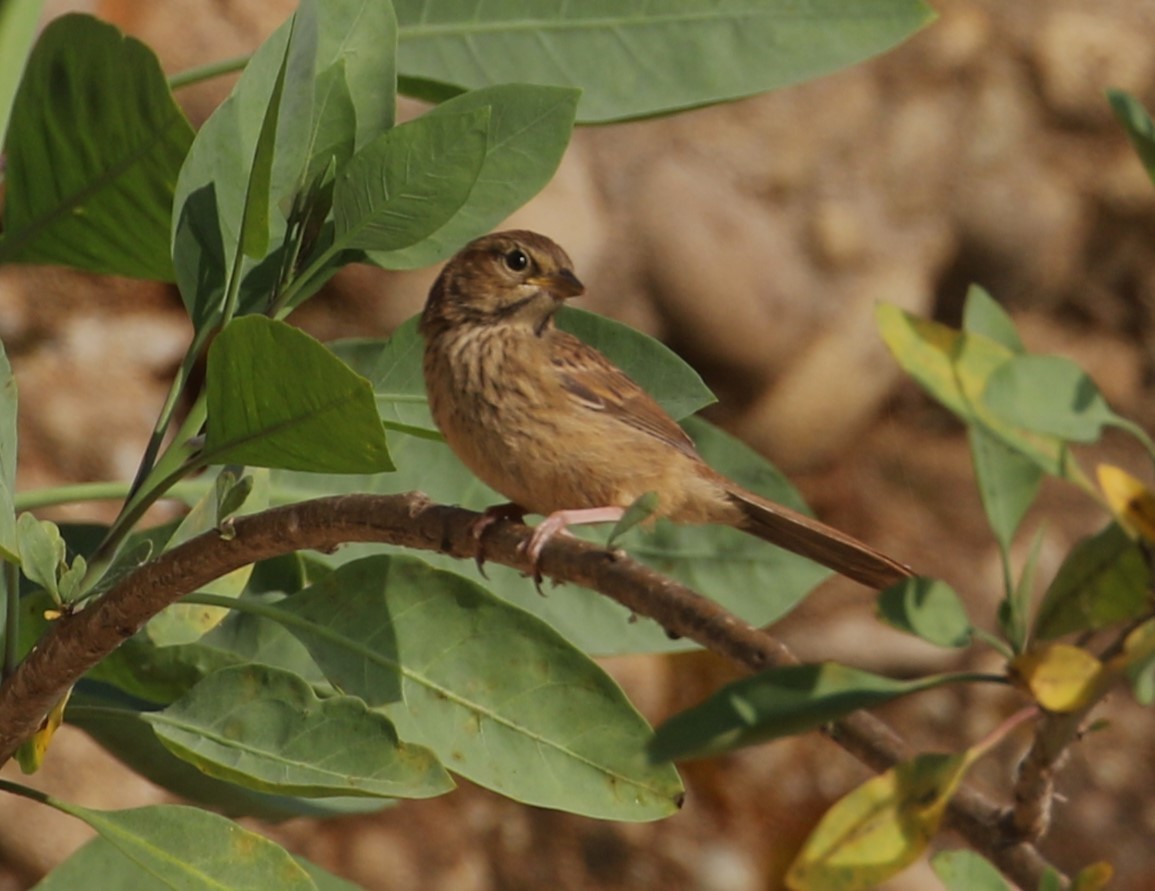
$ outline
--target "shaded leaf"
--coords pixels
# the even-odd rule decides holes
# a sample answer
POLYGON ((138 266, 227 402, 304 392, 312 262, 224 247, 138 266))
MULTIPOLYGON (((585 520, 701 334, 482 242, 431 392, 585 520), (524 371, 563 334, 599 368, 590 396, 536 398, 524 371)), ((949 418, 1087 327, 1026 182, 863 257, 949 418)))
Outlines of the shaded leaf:
POLYGON ((143 715, 164 745, 211 776, 267 792, 318 797, 341 795, 422 798, 445 793, 454 785, 428 749, 401 742, 391 724, 381 715, 370 711, 360 699, 344 696, 320 699, 302 678, 271 666, 251 664, 218 670, 200 681, 190 692, 164 710, 143 715))
POLYGON ((896 680, 844 665, 830 662, 777 667, 726 685, 701 704, 672 717, 658 729, 648 750, 655 761, 708 755, 812 730, 860 709, 873 707, 902 696, 965 679, 963 675, 939 675, 908 681, 896 680))
POLYGON ((0 260, 68 265, 96 272, 167 281, 175 276, 167 247, 176 176, 193 140, 192 129, 175 103, 156 57, 146 45, 87 15, 68 14, 49 23, 33 51, 12 109, 7 149, 4 237, 0 244, 0 260))
POLYGON ((970 643, 973 630, 962 601, 952 587, 940 580, 919 577, 904 580, 880 593, 877 600, 877 612, 880 619, 898 630, 912 634, 938 646, 947 647, 963 647, 970 643))
POLYGON ((1038 493, 1043 474, 1042 467, 979 426, 970 426, 967 432, 981 501, 989 523, 1005 559, 1007 559, 1014 536, 1022 520, 1038 493))
POLYGON ((653 516, 660 504, 660 498, 658 493, 652 491, 645 493, 630 504, 621 517, 614 525, 607 539, 607 547, 612 547, 619 537, 653 516))
POLYGON ((582 3, 529 7, 515 2, 483 3, 478 0, 446 0, 430 6, 417 0, 395 0, 400 30, 400 67, 403 91, 424 98, 442 99, 465 88, 524 81, 582 88, 581 121, 597 122, 649 115, 745 96, 813 78, 885 51, 930 21, 931 12, 913 0, 865 0, 850 7, 834 0, 810 3, 804 16, 784 0, 751 3, 746 0, 694 0, 655 5, 638 0, 588 0, 582 3))
POLYGON ((1149 605, 1147 592, 1149 569, 1141 548, 1118 524, 1112 523, 1096 535, 1083 539, 1071 550, 1045 594, 1036 617, 1035 635, 1042 639, 1052 639, 1071 632, 1094 630, 1142 615, 1149 605))
POLYGON ((1071 360, 1055 356, 1022 355, 1014 357, 1002 364, 990 374, 983 396, 986 405, 1007 422, 1047 435, 1067 440, 1086 443, 1096 441, 1101 434, 1103 425, 1129 423, 1112 411, 1091 378, 1071 360))
POLYGON ((1110 863, 1104 861, 1100 861, 1084 868, 1078 872, 1071 884, 1071 891, 1101 891, 1106 888, 1114 877, 1114 869, 1110 863))
POLYGON ((1125 639, 1123 652, 1110 662, 1112 669, 1123 668, 1130 682, 1136 699, 1141 705, 1151 705, 1155 700, 1155 618, 1143 623, 1129 633, 1125 639))
POLYGON ((924 851, 940 825, 946 807, 969 765, 968 755, 922 754, 872 779, 842 798, 825 814, 786 873, 786 884, 794 891, 813 891, 870 889, 913 863, 924 851))
POLYGON ((427 111, 426 117, 456 114, 477 109, 489 108, 486 149, 482 166, 465 202, 446 223, 421 241, 397 251, 370 251, 370 259, 386 269, 420 268, 448 258, 468 241, 490 231, 539 192, 554 175, 570 139, 579 92, 572 89, 517 83, 498 85, 469 91, 427 111))
POLYGON ((434 569, 411 557, 374 557, 347 564, 314 585, 276 605, 288 629, 303 641, 333 683, 373 704, 383 704, 403 738, 427 744, 451 770, 516 800, 602 818, 645 821, 670 814, 680 802, 681 787, 673 768, 648 766, 641 751, 652 733, 616 685, 594 663, 539 620, 493 597, 469 580, 434 569))
POLYGON ((114 811, 99 811, 52 799, 51 805, 82 820, 163 886, 181 891, 218 891, 223 887, 235 891, 267 891, 270 887, 286 891, 314 891, 316 886, 285 850, 262 836, 244 829, 232 821, 200 809, 175 805, 158 805, 114 811))
POLYGON ((209 351, 206 375, 208 413, 205 455, 210 463, 234 463, 320 472, 363 473, 393 469, 370 385, 313 338, 283 323, 253 316, 233 320, 214 341, 209 351))
POLYGON ((1040 705, 1048 711, 1062 713, 1077 711, 1089 706, 1102 690, 1104 667, 1096 657, 1082 648, 1060 643, 1052 643, 1031 650, 1015 658, 1010 665, 1010 676, 1025 686, 1040 705))

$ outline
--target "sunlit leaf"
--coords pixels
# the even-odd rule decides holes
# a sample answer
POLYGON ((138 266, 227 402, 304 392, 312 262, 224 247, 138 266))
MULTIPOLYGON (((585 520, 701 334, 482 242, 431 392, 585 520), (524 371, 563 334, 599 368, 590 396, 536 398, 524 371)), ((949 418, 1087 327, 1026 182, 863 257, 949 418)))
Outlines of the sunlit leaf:
POLYGON ((370 385, 312 337, 283 323, 257 316, 234 319, 214 341, 209 351, 206 375, 208 414, 205 454, 212 463, 231 463, 321 472, 366 473, 393 469, 370 385))
POLYGON ((1155 493, 1139 480, 1120 468, 1101 463, 1097 468, 1097 478, 1112 512, 1121 526, 1134 535, 1141 535, 1149 541, 1155 542, 1155 493))
POLYGON ((823 817, 786 873, 786 885, 794 891, 859 891, 867 891, 911 864, 922 854, 939 827, 946 807, 970 763, 966 755, 922 754, 870 780, 837 802, 823 817))
POLYGON ((862 0, 850 7, 836 0, 811 1, 804 16, 786 0, 693 0, 657 5, 638 0, 585 0, 581 3, 532 6, 514 2, 483 3, 478 0, 441 0, 433 5, 416 0, 395 0, 400 30, 400 68, 403 91, 424 98, 443 99, 463 89, 518 81, 582 88, 581 120, 593 122, 644 116, 750 95, 821 75, 885 51, 930 21, 930 9, 912 0, 862 0))
POLYGON ((1086 707, 1101 693, 1104 667, 1096 657, 1082 648, 1062 643, 1051 643, 1031 650, 1015 658, 1010 665, 1011 676, 1025 686, 1041 706, 1049 711, 1061 713, 1077 711, 1086 707))

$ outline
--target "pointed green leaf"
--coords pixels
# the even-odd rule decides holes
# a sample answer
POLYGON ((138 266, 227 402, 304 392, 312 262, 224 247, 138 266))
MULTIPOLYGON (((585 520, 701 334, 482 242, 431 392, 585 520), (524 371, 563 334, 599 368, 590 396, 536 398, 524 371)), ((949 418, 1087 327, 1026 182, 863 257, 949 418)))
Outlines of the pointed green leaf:
POLYGON ((910 865, 922 854, 939 827, 945 808, 970 764, 966 755, 922 754, 870 780, 837 802, 824 816, 787 872, 786 883, 793 891, 868 891, 910 865))
POLYGON ((39 520, 30 513, 22 513, 16 523, 17 543, 22 571, 29 580, 44 589, 56 604, 63 602, 58 583, 59 575, 63 567, 67 566, 66 555, 66 545, 56 524, 47 520, 39 520))
POLYGON ((169 281, 174 277, 168 250, 168 235, 175 179, 193 138, 192 130, 175 103, 155 55, 144 44, 89 16, 69 14, 50 22, 34 49, 13 107, 7 145, 6 192, 0 260, 69 265, 97 272, 169 281))
POLYGON ((982 427, 974 424, 967 430, 976 480, 982 504, 992 531, 1004 555, 1008 553, 1018 527, 1037 495, 1044 473, 1038 464, 982 427))
POLYGON ((606 819, 647 820, 669 815, 681 801, 681 785, 670 765, 649 766, 641 752, 652 732, 611 679, 594 663, 538 619, 493 597, 474 583, 407 557, 374 557, 347 564, 313 586, 277 604, 287 628, 304 642, 333 684, 374 704, 388 703, 386 710, 402 737, 428 745, 451 770, 516 800, 606 819))
POLYGON ((1069 633, 1095 630, 1142 615, 1150 607, 1147 591, 1150 573, 1141 547, 1113 522, 1096 535, 1084 539, 1072 549, 1045 594, 1036 619, 1035 636, 1046 641, 1069 633))
POLYGON ((877 604, 879 618, 891 626, 941 647, 965 647, 971 642, 973 629, 962 601, 952 587, 943 581, 929 578, 909 578, 879 593, 877 604))
POLYGON ((393 469, 370 385, 313 338, 283 323, 255 316, 234 319, 216 339, 209 351, 206 376, 208 414, 205 453, 211 463, 233 463, 319 472, 369 473, 393 469))
POLYGON ((538 193, 554 175, 570 139, 579 92, 571 89, 517 83, 472 90, 437 106, 427 114, 434 117, 488 107, 490 115, 484 161, 466 202, 442 227, 414 245, 395 251, 371 251, 371 260, 388 269, 402 269, 426 266, 447 258, 468 241, 490 231, 538 193))
POLYGON ((374 251, 390 251, 410 247, 443 227, 464 204, 476 182, 485 160, 490 112, 485 107, 450 115, 428 114, 381 134, 357 153, 338 176, 333 193, 334 250, 358 249, 374 251))
POLYGON ((938 675, 908 681, 896 680, 836 663, 822 663, 779 667, 728 684, 699 705, 678 714, 659 727, 649 750, 654 761, 710 755, 815 729, 859 709, 870 708, 898 697, 969 678, 961 675, 938 675))
POLYGON ((863 0, 850 6, 836 0, 811 1, 803 15, 787 0, 685 0, 657 5, 639 0, 589 0, 576 4, 527 5, 523 3, 444 0, 431 5, 420 0, 394 0, 400 26, 400 66, 403 90, 420 97, 441 99, 462 89, 516 81, 579 87, 584 91, 578 116, 587 123, 651 115, 749 95, 816 77, 885 51, 927 23, 933 13, 914 0, 863 0))
POLYGON ((315 891, 315 884, 284 850, 269 840, 223 817, 192 807, 172 805, 158 805, 115 811, 100 811, 53 799, 49 802, 58 809, 82 820, 152 877, 157 886, 182 891, 268 891, 271 887, 283 891, 315 891))
POLYGON ((977 285, 970 285, 964 305, 963 328, 967 331, 984 336, 1002 345, 1013 353, 1020 354, 1025 353, 1025 347, 1009 314, 985 289, 977 285))
POLYGON ((266 792, 317 797, 344 795, 421 798, 442 794, 454 785, 428 749, 400 741, 391 723, 380 714, 370 711, 360 699, 344 696, 320 699, 301 677, 269 666, 250 664, 223 669, 207 676, 182 698, 160 712, 146 713, 143 718, 153 726, 158 737, 170 750, 211 776, 266 792))

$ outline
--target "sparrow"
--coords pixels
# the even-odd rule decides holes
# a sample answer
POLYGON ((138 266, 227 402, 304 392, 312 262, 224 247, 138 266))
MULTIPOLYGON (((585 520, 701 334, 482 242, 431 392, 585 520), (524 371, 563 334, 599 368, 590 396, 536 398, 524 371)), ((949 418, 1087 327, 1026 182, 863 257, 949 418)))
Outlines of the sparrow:
POLYGON ((527 555, 535 567, 546 542, 573 524, 617 521, 638 498, 651 491, 659 496, 655 515, 681 523, 730 525, 815 561, 870 588, 881 589, 915 574, 906 566, 835 528, 754 494, 707 466, 690 438, 650 395, 597 350, 555 326, 555 315, 564 302, 585 292, 567 253, 552 240, 535 232, 516 230, 487 235, 470 242, 447 263, 432 286, 419 324, 424 340, 423 370, 431 414, 448 445, 476 476, 512 503, 486 512, 488 516, 544 515, 528 543, 527 555))

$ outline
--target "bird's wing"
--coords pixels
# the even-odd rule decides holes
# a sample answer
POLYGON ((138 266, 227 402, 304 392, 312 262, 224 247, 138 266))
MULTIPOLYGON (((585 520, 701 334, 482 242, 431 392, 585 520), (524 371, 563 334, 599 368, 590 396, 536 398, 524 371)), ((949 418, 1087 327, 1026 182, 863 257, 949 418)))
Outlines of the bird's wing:
POLYGON ((565 391, 579 404, 587 409, 605 414, 663 441, 692 457, 698 457, 692 440, 649 394, 599 352, 572 335, 555 329, 549 333, 551 361, 565 391))

